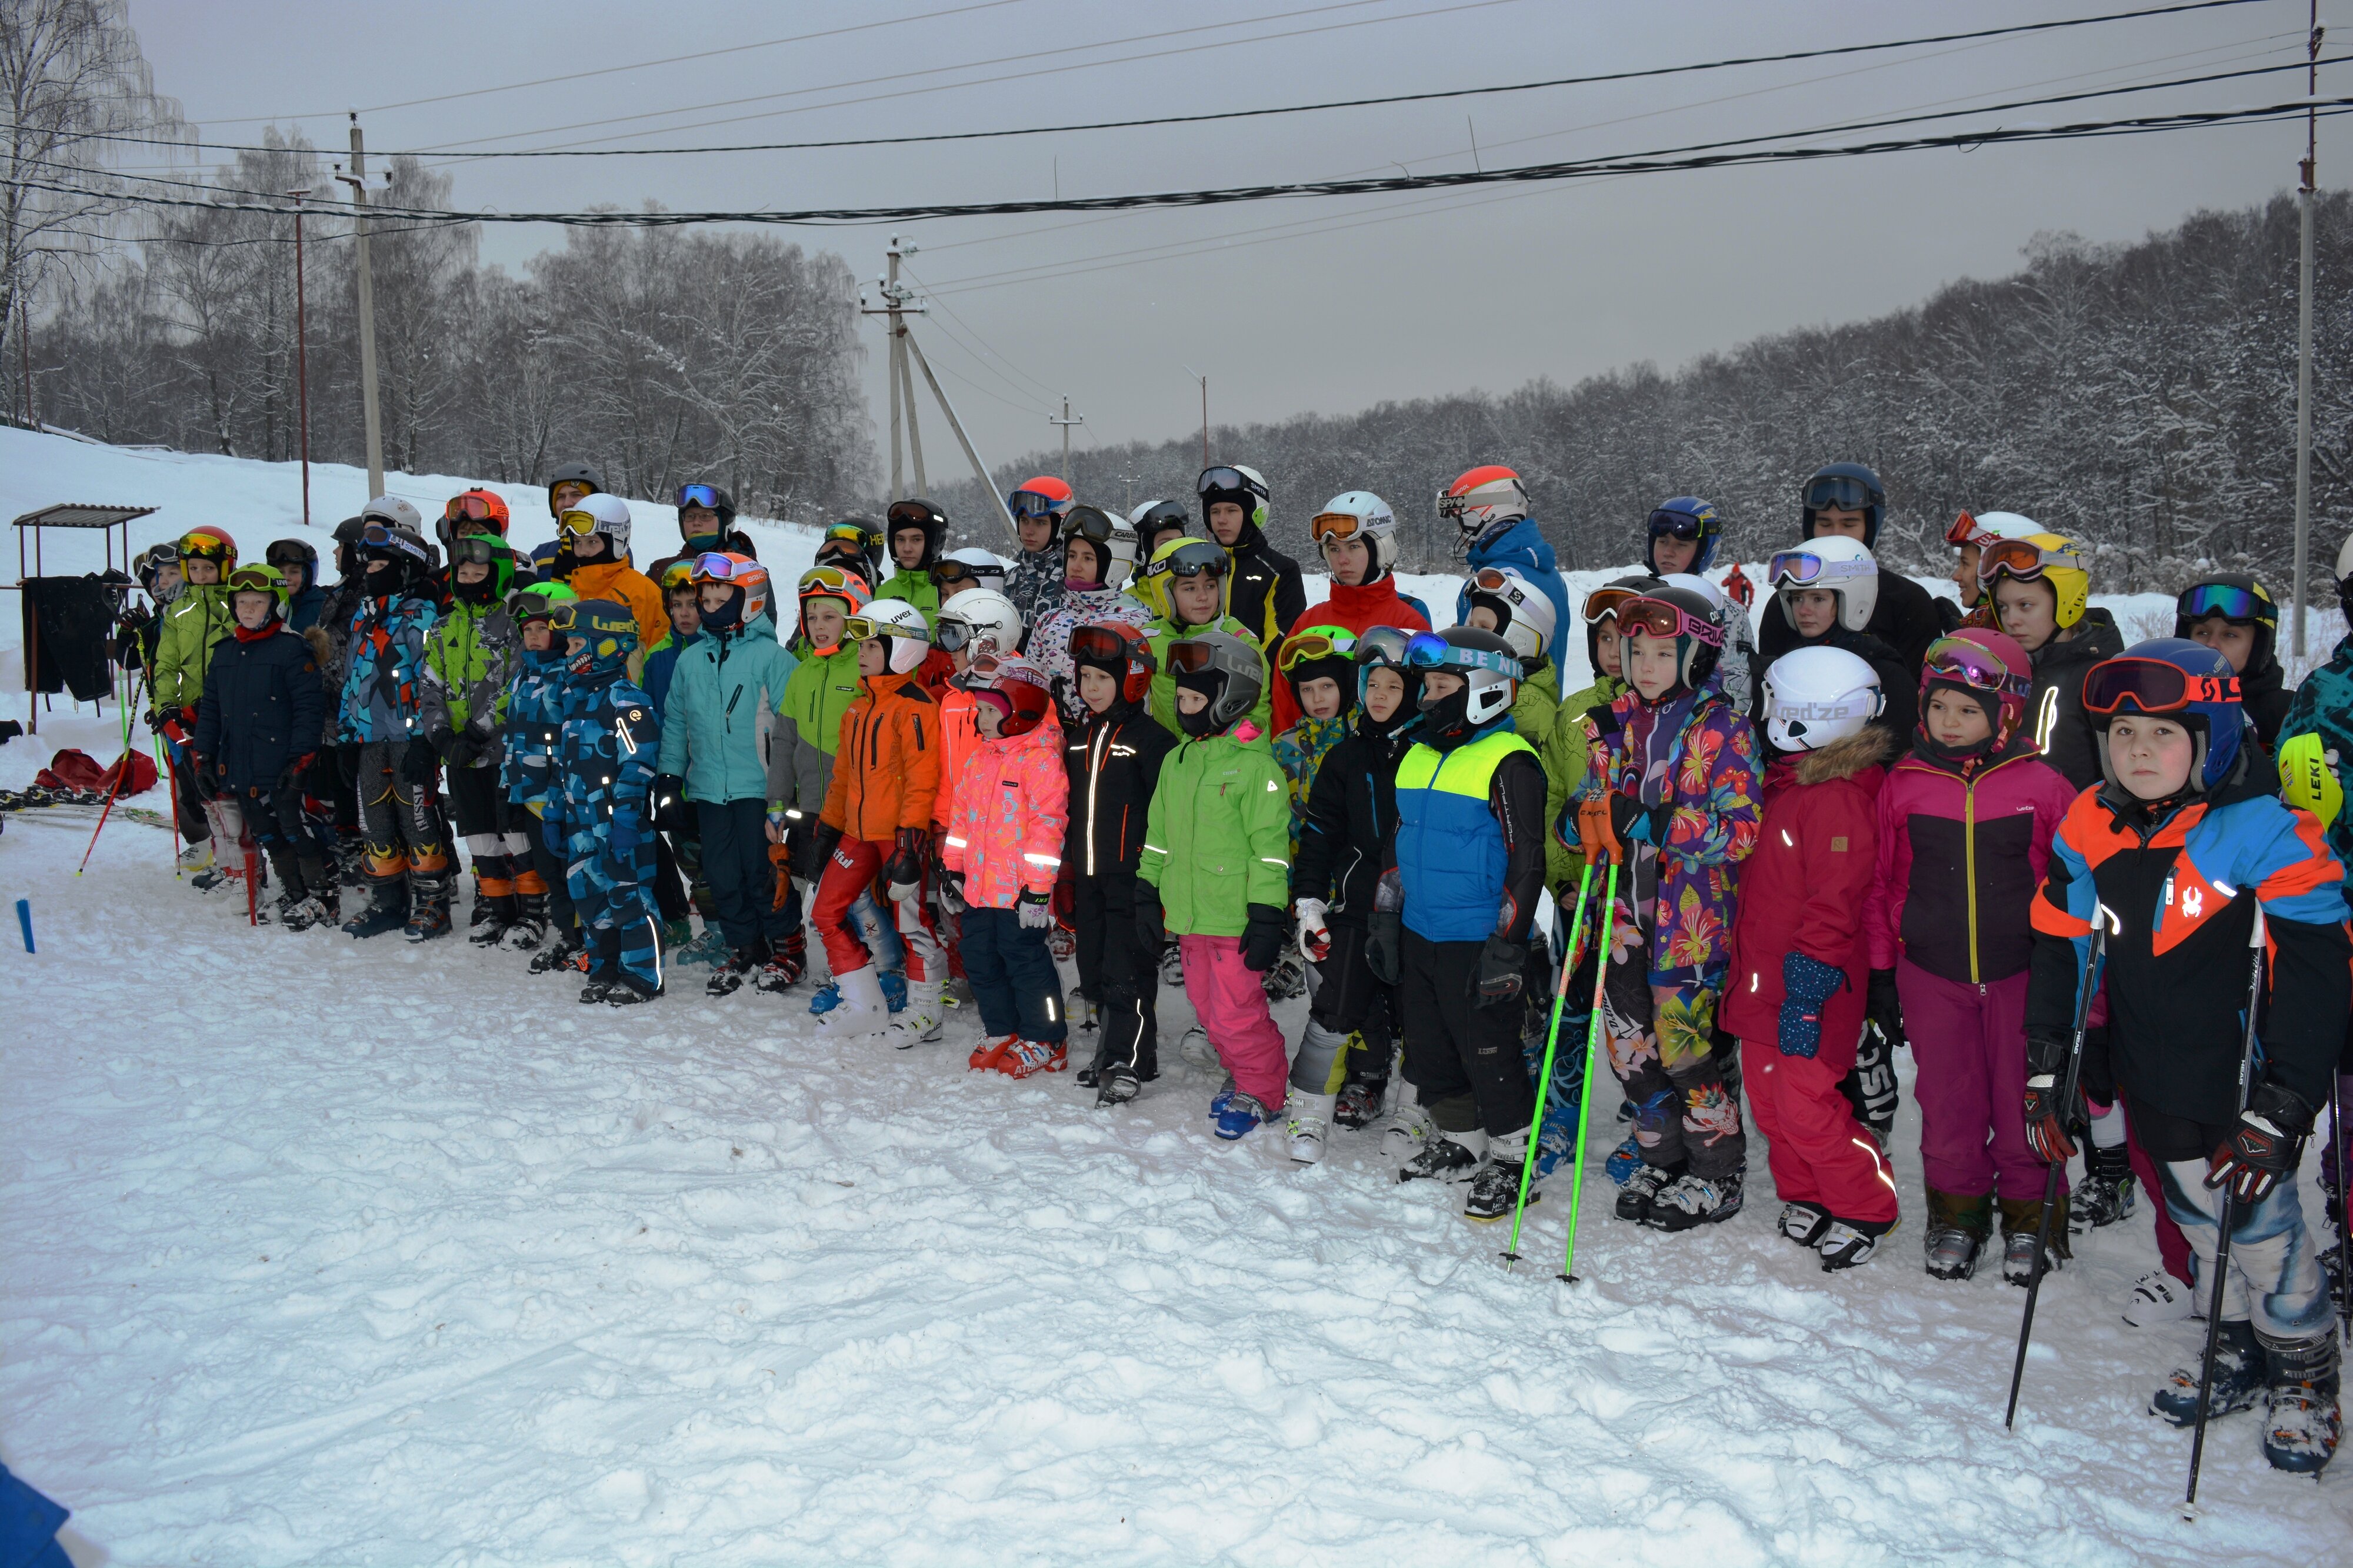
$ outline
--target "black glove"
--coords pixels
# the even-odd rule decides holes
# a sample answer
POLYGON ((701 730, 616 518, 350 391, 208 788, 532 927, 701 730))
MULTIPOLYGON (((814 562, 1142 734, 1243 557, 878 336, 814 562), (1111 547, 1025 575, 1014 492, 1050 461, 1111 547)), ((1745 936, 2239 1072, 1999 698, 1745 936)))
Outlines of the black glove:
POLYGON ((1646 844, 1655 847, 1664 844, 1673 806, 1666 802, 1655 807, 1646 807, 1635 797, 1613 794, 1609 798, 1612 829, 1621 845, 1646 844))
POLYGON ((1875 1026, 1891 1049, 1908 1044, 1905 1031, 1901 1001, 1894 969, 1876 969, 1870 972, 1866 1005, 1866 1019, 1875 1026))
POLYGON ((965 873, 942 867, 938 872, 936 884, 943 907, 951 914, 960 915, 967 910, 969 907, 965 891, 965 873))
POLYGON ((685 831, 685 780, 678 775, 657 774, 653 780, 651 795, 655 826, 661 831, 674 834, 685 831))
POLYGON ((216 800, 219 795, 219 777, 216 765, 212 759, 191 752, 190 756, 191 777, 195 792, 200 800, 207 803, 216 800))
POLYGON ((465 765, 462 738, 454 731, 444 729, 429 732, 426 739, 435 752, 449 768, 456 769, 465 765))
POLYGON ((439 759, 433 746, 413 741, 404 743, 398 765, 398 775, 403 782, 421 788, 431 784, 437 779, 439 759))
POLYGON ((316 752, 301 755, 290 760, 281 772, 277 782, 277 789, 282 792, 295 789, 316 761, 316 752))
POLYGON ((929 834, 924 828, 902 826, 897 831, 894 851, 883 867, 882 875, 890 897, 894 902, 913 897, 921 889, 929 846, 929 834))
POLYGON ((1473 1005, 1483 1009, 1517 998, 1523 992, 1528 958, 1527 944, 1512 942, 1499 932, 1489 934, 1482 950, 1472 988, 1473 1005))
POLYGON ((2292 1178, 2315 1123, 2316 1110, 2292 1090, 2267 1079, 2253 1086, 2246 1110, 2242 1110, 2232 1131, 2211 1157, 2205 1184, 2211 1190, 2228 1184, 2237 1201, 2251 1205, 2261 1203, 2280 1184, 2292 1178))
POLYGON ((1248 905, 1248 920, 1241 942, 1242 959, 1246 969, 1261 973, 1271 968, 1279 959, 1290 924, 1279 907, 1252 903, 1248 905))
POLYGON ((1139 879, 1134 890, 1134 918, 1138 939, 1145 951, 1147 963, 1156 963, 1166 941, 1164 909, 1156 887, 1139 879))
POLYGON ((2079 1084, 2068 1103, 2063 1104, 2063 1079, 2073 1047, 2072 1037, 2030 1030, 2027 1045, 2029 1076, 2024 1098, 2025 1137, 2034 1154, 2047 1163, 2063 1164, 2077 1152, 2073 1137, 2088 1127, 2090 1114, 2079 1084))
POLYGON ((820 879, 825 876, 843 836, 841 828, 826 825, 819 819, 815 819, 815 826, 809 829, 807 849, 813 870, 809 873, 811 879, 820 879))
POLYGON ((1398 984, 1401 971, 1400 955, 1402 925, 1400 913, 1395 910, 1384 911, 1377 910, 1370 919, 1366 951, 1367 966, 1376 978, 1385 984, 1398 984))

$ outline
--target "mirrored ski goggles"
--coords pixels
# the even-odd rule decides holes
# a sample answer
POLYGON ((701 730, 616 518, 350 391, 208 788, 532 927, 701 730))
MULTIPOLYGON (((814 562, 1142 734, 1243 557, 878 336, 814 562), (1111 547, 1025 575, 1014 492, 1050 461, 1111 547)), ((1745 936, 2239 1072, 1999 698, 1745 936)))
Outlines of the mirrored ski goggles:
POLYGON ((264 556, 268 563, 280 568, 294 567, 302 569, 307 573, 311 564, 311 558, 307 552, 291 544, 281 544, 271 548, 264 556))
POLYGON ((362 544, 369 548, 396 550, 421 562, 427 558, 420 545, 386 525, 379 522, 369 522, 363 527, 362 544))
POLYGON ((1924 658, 1924 679, 1955 681, 1973 689, 2023 697, 2031 693, 2031 678, 2015 675, 1986 647, 1967 638, 1940 637, 1930 645, 1924 658))
POLYGON ((2001 539, 1983 544, 1977 574, 1981 584, 1989 584, 2002 574, 2021 580, 2035 580, 2050 567, 2084 569, 2080 554, 2073 551, 2047 551, 2029 539, 2001 539))
POLYGON ((1629 587, 1603 587, 1593 590, 1586 598, 1582 611, 1583 619, 1589 625, 1595 625, 1604 620, 1616 618, 1628 602, 1641 595, 1641 590, 1629 587))
POLYGON ((1008 498, 1008 507, 1017 521, 1031 521, 1052 518, 1072 504, 1068 498, 1060 499, 1037 491, 1025 489, 1012 492, 1008 498))
POLYGON ((1234 468, 1222 466, 1205 469, 1197 481, 1197 493, 1206 498, 1215 492, 1255 492, 1255 488, 1246 477, 1234 468))
POLYGON ((1699 540, 1711 531, 1715 519, 1712 511, 1704 515, 1682 510, 1660 509, 1651 512, 1648 521, 1648 534, 1652 539, 1666 537, 1687 542, 1699 540))
POLYGON ((1817 583, 1856 575, 1850 568, 1862 563, 1831 561, 1809 551, 1799 549, 1777 552, 1769 558, 1767 580, 1771 586, 1808 586, 1817 583))
POLYGON ((451 521, 464 520, 478 521, 491 521, 493 515, 489 498, 480 493, 469 491, 453 498, 445 505, 445 519, 451 521))
POLYGON ((1190 540, 1180 544, 1167 554, 1155 559, 1147 569, 1147 575, 1169 575, 1188 578, 1205 574, 1221 577, 1229 570, 1230 561, 1223 547, 1207 541, 1190 540))
POLYGON ((2177 600, 2177 615, 2183 619, 2193 622, 2220 616, 2229 621, 2276 626, 2277 611, 2274 603, 2258 588, 2249 588, 2220 584, 2200 584, 2181 592, 2177 600))
POLYGON ((512 552, 499 541, 491 536, 463 535, 453 540, 448 546, 450 564, 470 563, 490 564, 501 558, 511 558, 512 552))
POLYGON ((2239 702, 2241 684, 2235 676, 2193 675, 2167 661, 2123 655, 2094 666, 2084 676, 2082 704, 2089 713, 2114 716, 2127 701, 2139 712, 2157 714, 2178 712, 2197 702, 2239 702))
POLYGON ((1155 665, 1148 646, 1139 638, 1131 639, 1111 626, 1100 625, 1082 625, 1072 631, 1068 648, 1074 662, 1092 662, 1097 664, 1116 664, 1140 658, 1147 668, 1155 665))
POLYGON ((1948 527, 1945 535, 1947 543, 1957 546, 1985 542, 1987 536, 1971 512, 1963 510, 1948 527))
POLYGON ((1198 674, 1212 670, 1217 663, 1218 648, 1207 640, 1185 640, 1171 643, 1166 653, 1169 670, 1175 674, 1198 674))
POLYGON ((226 536, 205 530, 196 530, 185 535, 176 542, 179 558, 217 558, 235 555, 235 547, 226 536))
POLYGON ((584 510, 570 509, 562 512, 558 517, 559 527, 567 534, 575 537, 583 536, 596 531, 597 520, 593 514, 584 510))
POLYGON ((273 567, 249 565, 234 569, 227 575, 226 585, 232 591, 254 591, 279 592, 284 585, 273 567))
POLYGON ((955 616, 953 610, 943 611, 933 631, 933 644, 944 651, 951 653, 961 651, 984 634, 981 628, 955 616))
POLYGON ((723 510, 723 503, 715 487, 701 483, 681 485, 677 492, 676 505, 681 511, 691 507, 697 507, 717 511, 723 510))
POLYGON ((1516 679, 1523 678, 1523 667, 1517 658, 1506 653, 1454 647, 1435 632, 1415 633, 1407 643, 1405 662, 1409 668, 1425 671, 1449 669, 1485 669, 1516 679))
POLYGON ((962 674, 955 678, 955 683, 968 689, 997 687, 1007 682, 1023 683, 1048 689, 1046 674, 1029 660, 1010 652, 987 651, 975 656, 962 674))
POLYGON ((1864 510, 1878 504, 1878 497, 1862 480, 1850 476, 1818 476, 1809 481, 1803 494, 1803 503, 1806 508, 1816 510, 1833 508, 1843 510, 1864 510))
POLYGON ((846 617, 844 634, 849 640, 860 642, 880 638, 895 637, 928 644, 933 640, 927 629, 919 629, 860 614, 853 614, 846 617))
POLYGON ((880 544, 880 535, 870 527, 861 523, 844 521, 828 525, 821 533, 821 542, 844 542, 854 546, 863 554, 880 544))
POLYGON ((1324 658, 1348 658, 1353 657, 1357 644, 1356 635, 1344 628, 1327 626, 1309 628, 1293 634, 1282 644, 1278 656, 1278 668, 1286 673, 1303 664, 1324 658))
POLYGON ((1354 513, 1335 511, 1320 513, 1312 520, 1310 525, 1311 537, 1320 543, 1328 539, 1353 540, 1368 531, 1372 525, 1369 521, 1354 513))
POLYGON ((861 575, 833 565, 816 565, 804 572, 798 580, 798 594, 804 597, 813 595, 833 595, 862 604, 871 598, 871 590, 861 575))
POLYGON ((932 582, 944 585, 964 583, 980 583, 987 577, 994 576, 1001 581, 1003 576, 1001 569, 985 567, 952 559, 943 559, 927 569, 932 582))
POLYGON ((1415 634, 1395 626, 1374 626, 1358 635, 1355 656, 1360 664, 1370 666, 1379 664, 1399 665, 1405 663, 1408 648, 1415 634))
POLYGON ((692 581, 743 582, 764 578, 765 574, 756 562, 729 552, 708 552, 697 554, 691 564, 692 581))
POLYGON ((693 561, 681 558, 662 567, 658 579, 659 586, 665 592, 692 586, 693 561))
POLYGON ((1469 584, 1470 591, 1500 599, 1507 604, 1515 605, 1526 603, 1531 584, 1525 579, 1495 567, 1482 567, 1472 574, 1469 584))
POLYGON ((1109 542, 1117 531, 1119 525, 1108 513, 1096 507, 1082 504, 1071 508, 1062 524, 1062 537, 1066 540, 1076 537, 1082 537, 1098 543, 1109 542))
POLYGON ((936 523, 944 523, 945 519, 925 502, 915 500, 902 500, 892 504, 886 513, 886 521, 892 531, 905 528, 929 528, 936 523))
POLYGON ((1694 616, 1668 601, 1641 596, 1631 597, 1621 608, 1618 619, 1620 635, 1640 633, 1660 638, 1689 637, 1706 646, 1721 648, 1725 640, 1725 628, 1704 617, 1694 616))
POLYGON ((1136 526, 1140 534, 1147 541, 1155 533, 1165 529, 1175 528, 1181 531, 1191 527, 1191 514, 1181 503, 1171 500, 1157 503, 1145 511, 1136 526))

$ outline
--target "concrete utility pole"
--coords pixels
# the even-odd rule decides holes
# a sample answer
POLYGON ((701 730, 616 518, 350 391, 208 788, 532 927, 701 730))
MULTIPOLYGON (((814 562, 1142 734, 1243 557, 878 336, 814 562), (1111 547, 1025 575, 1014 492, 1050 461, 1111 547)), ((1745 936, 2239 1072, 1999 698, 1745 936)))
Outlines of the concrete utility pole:
POLYGON ((354 110, 351 112, 350 138, 352 174, 337 173, 337 179, 352 187, 355 216, 357 297, 360 322, 363 395, 370 500, 385 493, 375 334, 363 133, 354 110))
POLYGON ((1049 415, 1048 423, 1061 426, 1063 452, 1060 477, 1067 483, 1071 482, 1071 431, 1072 426, 1085 424, 1084 416, 1071 416, 1070 398, 1066 395, 1062 398, 1062 416, 1059 419, 1049 415))
POLYGON ((1202 416, 1202 437, 1201 441, 1202 467, 1205 471, 1209 466, 1209 437, 1208 408, 1206 374, 1193 371, 1187 364, 1185 368, 1187 374, 1196 378, 1199 383, 1202 416))
POLYGON ((296 274, 298 314, 298 396, 301 449, 303 525, 307 530, 311 525, 310 486, 310 457, 307 391, 307 331, 303 264, 303 210, 301 203, 310 193, 307 187, 287 193, 297 201, 295 212, 296 274))
POLYGON ((981 460, 956 412, 909 330, 905 317, 926 312, 909 288, 899 280, 901 258, 916 252, 917 247, 894 236, 886 253, 889 268, 878 283, 883 302, 877 306, 860 305, 861 314, 885 316, 892 354, 886 371, 892 405, 892 501, 907 499, 900 457, 902 408, 918 489, 927 490, 919 436, 915 427, 913 372, 920 371, 984 490, 990 495, 1009 532, 1018 543, 1018 531, 1004 496, 997 492, 987 465, 981 460))
MULTIPOLYGON (((2312 415, 2312 348, 2315 277, 2314 241, 2316 150, 2316 114, 2307 108, 2307 152, 2301 163, 2298 376, 2292 645, 2295 655, 2300 659, 2306 652, 2306 602, 2309 554, 2309 506, 2312 415)), ((2312 0, 2308 40, 2308 97, 2316 97, 2316 63, 2325 30, 2317 20, 2317 0, 2312 0)))

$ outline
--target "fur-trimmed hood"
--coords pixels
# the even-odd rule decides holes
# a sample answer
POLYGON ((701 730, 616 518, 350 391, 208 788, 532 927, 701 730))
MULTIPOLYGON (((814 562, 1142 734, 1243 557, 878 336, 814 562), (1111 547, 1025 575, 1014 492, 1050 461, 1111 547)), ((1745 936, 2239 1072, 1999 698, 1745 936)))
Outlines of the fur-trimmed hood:
POLYGON ((1873 725, 1820 750, 1799 753, 1793 759, 1796 782, 1806 785, 1854 777, 1870 767, 1886 763, 1896 750, 1895 738, 1884 730, 1873 725))

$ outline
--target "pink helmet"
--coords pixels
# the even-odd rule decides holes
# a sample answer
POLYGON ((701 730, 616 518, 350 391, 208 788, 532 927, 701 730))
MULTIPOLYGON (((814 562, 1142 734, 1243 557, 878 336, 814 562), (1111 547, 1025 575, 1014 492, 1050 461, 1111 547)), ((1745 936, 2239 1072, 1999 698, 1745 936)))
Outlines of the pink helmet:
POLYGON ((1921 709, 1924 725, 1929 692, 1939 687, 1964 692, 1986 707, 1995 732, 1989 751, 2000 752, 2025 721, 2032 680, 2031 662, 2024 647, 2005 633, 1989 628, 1962 627, 1942 637, 1930 645, 1924 658, 1921 686, 1921 709))

